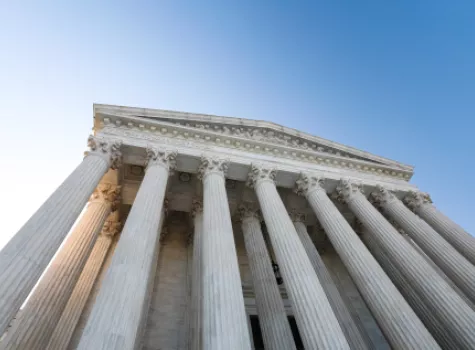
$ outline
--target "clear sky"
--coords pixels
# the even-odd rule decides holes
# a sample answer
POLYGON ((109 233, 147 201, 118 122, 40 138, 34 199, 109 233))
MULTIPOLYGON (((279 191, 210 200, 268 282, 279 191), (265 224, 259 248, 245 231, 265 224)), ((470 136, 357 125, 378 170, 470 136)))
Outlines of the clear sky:
POLYGON ((412 182, 431 194, 436 206, 469 231, 475 233, 474 179, 475 7, 475 1, 408 1, 348 1, 51 1, 0 1, 0 147, 2 166, 0 173, 2 225, 0 247, 12 236, 81 160, 92 125, 92 106, 94 102, 205 113, 268 120, 416 166, 412 182))

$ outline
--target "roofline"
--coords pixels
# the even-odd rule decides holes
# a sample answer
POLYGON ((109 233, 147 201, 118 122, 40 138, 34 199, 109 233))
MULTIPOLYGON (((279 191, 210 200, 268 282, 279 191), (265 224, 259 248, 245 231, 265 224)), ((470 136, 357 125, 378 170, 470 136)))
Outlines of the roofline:
POLYGON ((96 103, 93 103, 93 117, 95 118, 97 110, 102 109, 115 109, 119 108, 129 110, 128 113, 133 113, 137 116, 152 118, 163 118, 156 115, 158 113, 178 114, 185 118, 211 122, 235 122, 240 124, 244 121, 250 124, 264 124, 268 127, 272 127, 283 132, 291 130, 295 133, 297 137, 311 138, 316 139, 316 142, 321 141, 332 144, 337 147, 341 147, 353 152, 360 153, 364 156, 371 158, 376 158, 381 161, 384 161, 403 168, 407 171, 414 173, 414 166, 368 152, 340 143, 326 139, 321 137, 306 133, 294 128, 288 127, 269 121, 258 119, 252 119, 232 117, 214 115, 210 114, 196 113, 178 111, 162 109, 158 109, 137 107, 96 103))

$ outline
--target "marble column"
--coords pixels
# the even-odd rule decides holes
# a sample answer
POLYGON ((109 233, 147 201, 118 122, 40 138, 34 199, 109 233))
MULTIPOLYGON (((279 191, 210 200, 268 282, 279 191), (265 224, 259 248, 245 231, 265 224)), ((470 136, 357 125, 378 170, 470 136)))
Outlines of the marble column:
POLYGON ((450 244, 435 231, 427 223, 412 212, 395 196, 391 192, 384 188, 379 186, 378 189, 371 194, 372 201, 387 215, 397 223, 418 245, 471 300, 475 302, 475 267, 450 244))
POLYGON ((118 200, 121 188, 108 184, 100 184, 93 193, 83 215, 52 262, 14 324, 0 344, 0 349, 44 349, 60 318, 62 313, 97 238, 107 218, 118 200))
POLYGON ((14 236, 0 252, 0 335, 3 333, 35 285, 68 233, 101 179, 110 167, 117 168, 120 164, 121 155, 119 150, 120 143, 106 140, 101 138, 90 136, 88 140, 89 151, 82 162, 43 204, 14 236))
MULTIPOLYGON (((474 311, 475 309, 475 305, 454 283, 431 259, 417 244, 411 237, 406 234, 403 230, 396 227, 401 234, 404 239, 414 247, 417 251, 431 266, 435 270, 451 287, 474 311)), ((391 224, 395 225, 394 220, 391 224)))
POLYGON ((78 349, 82 350, 99 349, 112 349, 130 350, 134 349, 139 345, 140 326, 144 317, 144 306, 147 302, 150 279, 157 263, 160 225, 163 214, 163 206, 168 178, 175 165, 176 152, 163 151, 147 147, 147 165, 145 174, 121 234, 109 267, 106 273, 80 341, 78 349))
POLYGON ((302 174, 297 183, 296 192, 306 197, 331 242, 347 269, 386 337, 393 348, 398 349, 435 349, 439 348, 435 341, 400 293, 388 277, 343 216, 327 195, 324 186, 323 180, 317 176, 302 174))
POLYGON ((306 251, 319 280, 324 290, 332 308, 345 335, 351 349, 369 349, 368 343, 366 342, 351 315, 342 298, 328 271, 307 230, 304 220, 305 216, 301 213, 294 209, 290 211, 290 216, 295 227, 297 233, 306 251))
POLYGON ((427 262, 397 231, 367 199, 360 190, 360 186, 348 180, 342 180, 337 189, 339 199, 347 203, 350 209, 362 223, 367 231, 386 253, 388 257, 397 267, 417 292, 426 302, 433 312, 438 316, 445 326, 460 342, 462 349, 475 349, 475 313, 438 273, 427 262))
POLYGON ((237 350, 250 349, 251 345, 248 331, 238 262, 232 227, 229 205, 225 185, 225 175, 228 165, 228 161, 210 158, 203 158, 199 170, 199 175, 203 182, 203 222, 202 253, 202 348, 209 350, 237 350))
POLYGON ((201 289, 202 274, 201 273, 201 257, 203 228, 203 205, 201 201, 194 199, 192 205, 192 214, 194 226, 192 256, 192 269, 191 292, 191 312, 190 329, 189 333, 190 339, 189 346, 190 350, 201 350, 201 289))
POLYGON ((402 274, 387 257, 371 236, 363 233, 362 238, 368 248, 403 295, 406 300, 422 321, 442 348, 447 349, 459 349, 460 347, 456 340, 448 331, 427 305, 422 297, 421 298, 402 274))
POLYGON ((242 223, 242 228, 248 260, 252 278, 258 317, 262 332, 264 344, 266 349, 274 349, 291 350, 296 348, 291 330, 272 266, 271 261, 261 229, 260 219, 258 211, 252 204, 248 203, 239 207, 242 223))
POLYGON ((111 216, 117 216, 112 214, 104 225, 102 231, 97 240, 87 261, 76 285, 68 301, 46 348, 48 350, 66 350, 88 299, 91 291, 104 262, 112 242, 114 236, 120 232, 121 224, 115 219, 111 220, 111 216))
POLYGON ((278 192, 275 183, 276 170, 267 167, 252 165, 247 185, 254 188, 257 195, 273 249, 280 267, 285 286, 291 301, 294 314, 304 345, 306 349, 349 349, 348 343, 315 272, 278 192))
POLYGON ((413 211, 431 226, 448 242, 454 247, 472 263, 475 265, 475 237, 471 235, 432 205, 430 197, 426 194, 418 192, 411 192, 405 197, 404 201, 413 211))

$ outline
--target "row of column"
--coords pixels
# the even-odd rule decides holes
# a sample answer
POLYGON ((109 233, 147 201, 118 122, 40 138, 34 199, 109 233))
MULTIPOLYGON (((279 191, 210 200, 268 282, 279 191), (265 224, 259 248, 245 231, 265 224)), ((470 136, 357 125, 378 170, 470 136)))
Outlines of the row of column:
MULTIPOLYGON (((137 346, 141 325, 146 313, 146 300, 158 253, 160 225, 162 221, 164 197, 169 175, 174 167, 176 153, 148 148, 146 173, 124 227, 79 345, 79 349, 132 349, 137 346)), ((203 158, 199 171, 203 184, 203 211, 195 217, 195 235, 193 288, 199 295, 192 302, 193 318, 191 334, 195 348, 214 349, 251 349, 225 183, 227 160, 203 158)), ((342 301, 308 241, 305 227, 296 220, 292 221, 277 191, 275 183, 276 170, 268 167, 252 165, 248 183, 255 190, 273 249, 281 270, 305 348, 364 348, 365 344, 342 306, 342 301)), ((92 137, 89 141, 91 151, 80 165, 33 216, 0 253, 0 332, 4 331, 66 235, 87 200, 109 167, 117 167, 120 161, 119 144, 92 137)), ((392 346, 396 348, 439 348, 436 342, 327 195, 319 178, 302 174, 297 183, 297 191, 305 196, 392 346)), ((79 288, 91 289, 91 278, 76 283, 102 227, 113 209, 113 200, 105 197, 117 193, 117 188, 98 189, 83 217, 58 255, 58 264, 53 263, 27 305, 0 344, 0 349, 41 349, 68 341, 53 332, 65 309, 76 315, 79 308, 68 305, 69 296, 79 288)), ((394 228, 350 181, 342 181, 336 192, 363 224, 371 236, 426 304, 456 339, 460 348, 472 349, 475 343, 475 313, 394 228)), ((378 205, 398 222, 469 298, 473 297, 473 266, 468 261, 472 249, 465 246, 471 244, 460 228, 437 212, 426 200, 413 207, 431 226, 422 221, 389 192, 380 188, 380 194, 372 196, 378 205), (455 234, 456 238, 427 238, 443 231, 446 236, 455 234), (464 245, 463 258, 457 245, 464 245)), ((295 348, 291 336, 256 214, 242 208, 243 230, 255 287, 259 313, 262 318, 264 339, 269 348, 295 348)), ((100 262, 108 246, 104 244, 97 254, 100 262)), ((97 275, 96 263, 90 270, 90 276, 97 275)))

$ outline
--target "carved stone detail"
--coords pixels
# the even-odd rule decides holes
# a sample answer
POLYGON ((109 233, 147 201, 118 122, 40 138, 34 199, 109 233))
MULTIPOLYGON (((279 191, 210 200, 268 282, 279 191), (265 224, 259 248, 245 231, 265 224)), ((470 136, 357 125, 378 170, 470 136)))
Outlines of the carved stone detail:
POLYGON ((160 237, 160 244, 164 244, 165 241, 169 234, 169 231, 167 226, 163 226, 161 230, 160 237))
POLYGON ((331 154, 347 158, 352 158, 366 160, 364 157, 354 156, 334 148, 324 146, 305 139, 291 136, 285 133, 275 131, 271 129, 236 126, 221 125, 201 123, 195 123, 189 122, 185 123, 181 122, 176 122, 175 125, 191 128, 210 131, 226 135, 235 136, 251 140, 263 141, 270 143, 289 146, 295 148, 307 150, 313 150, 319 152, 331 154))
POLYGON ((191 214, 193 218, 199 213, 202 213, 203 211, 203 203, 201 199, 194 198, 193 200, 192 198, 192 207, 191 214))
POLYGON ((410 209, 414 211, 420 207, 424 204, 428 203, 432 203, 432 201, 429 195, 429 194, 421 192, 412 191, 411 190, 405 198, 404 197, 404 202, 410 209))
POLYGON ((204 156, 202 156, 200 165, 198 169, 198 177, 201 181, 209 174, 213 173, 221 175, 225 178, 229 165, 229 159, 222 159, 204 156))
POLYGON ((109 237, 113 237, 118 234, 119 234, 122 228, 122 223, 118 221, 112 220, 107 220, 104 224, 104 225, 102 229, 101 234, 109 237))
POLYGON ((379 185, 378 185, 375 191, 373 191, 370 195, 369 199, 371 203, 380 209, 384 209, 383 208, 384 205, 393 201, 397 199, 394 194, 387 189, 379 185))
POLYGON ((267 166, 251 164, 251 169, 248 176, 248 181, 247 179, 246 185, 252 188, 256 185, 257 182, 265 181, 269 181, 275 184, 275 178, 277 173, 276 169, 267 166))
POLYGON ((289 215, 293 223, 294 222, 298 222, 305 223, 306 221, 306 214, 296 208, 291 208, 289 211, 289 215))
POLYGON ((112 169, 118 169, 122 164, 122 154, 120 150, 123 142, 116 140, 112 141, 107 139, 90 135, 87 140, 87 144, 90 150, 84 153, 87 155, 95 155, 100 156, 104 158, 109 162, 112 169))
POLYGON ((243 221, 249 219, 256 219, 260 221, 262 221, 262 217, 260 211, 260 210, 256 204, 251 202, 245 202, 240 205, 238 211, 239 209, 240 219, 243 221))
POLYGON ((112 211, 115 211, 120 203, 121 190, 121 186, 119 186, 107 183, 100 183, 94 191, 90 198, 90 202, 101 202, 103 201, 110 202, 112 206, 112 211))
POLYGON ((169 176, 173 175, 173 171, 176 167, 176 163, 177 151, 161 150, 151 146, 147 146, 146 151, 147 154, 146 167, 149 167, 153 165, 158 165, 164 167, 169 170, 169 176))
POLYGON ((300 173, 300 175, 296 182, 296 185, 293 191, 299 195, 307 196, 311 191, 317 190, 321 190, 325 191, 323 188, 324 182, 323 178, 315 175, 311 175, 303 173, 300 173))
POLYGON ((267 147, 256 140, 246 142, 241 139, 226 135, 222 136, 209 134, 205 131, 200 129, 195 133, 188 129, 182 128, 158 128, 152 125, 147 125, 147 132, 136 130, 133 122, 131 126, 107 124, 102 131, 103 133, 115 137, 128 137, 137 139, 163 143, 175 146, 184 146, 207 151, 210 145, 244 150, 248 152, 263 154, 302 161, 303 160, 311 163, 322 164, 326 166, 335 166, 339 168, 353 170, 359 172, 368 173, 393 178, 409 180, 411 176, 410 172, 406 170, 396 170, 382 164, 378 165, 377 163, 367 164, 372 160, 359 159, 356 155, 352 159, 336 158, 337 154, 323 153, 314 153, 313 150, 307 150, 301 149, 293 151, 283 144, 270 145, 267 147))
POLYGON ((342 203, 347 203, 351 201, 353 194, 359 192, 363 193, 363 191, 361 187, 361 184, 348 179, 341 179, 340 183, 337 187, 335 191, 335 193, 333 197, 335 198, 342 203))

